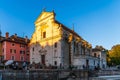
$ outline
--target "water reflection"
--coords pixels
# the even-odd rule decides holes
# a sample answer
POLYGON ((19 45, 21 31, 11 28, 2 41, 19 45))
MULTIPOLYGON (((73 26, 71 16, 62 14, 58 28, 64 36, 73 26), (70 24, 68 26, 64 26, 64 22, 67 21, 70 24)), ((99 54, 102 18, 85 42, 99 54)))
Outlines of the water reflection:
POLYGON ((111 75, 107 76, 101 76, 93 78, 92 80, 120 80, 120 75, 111 75))

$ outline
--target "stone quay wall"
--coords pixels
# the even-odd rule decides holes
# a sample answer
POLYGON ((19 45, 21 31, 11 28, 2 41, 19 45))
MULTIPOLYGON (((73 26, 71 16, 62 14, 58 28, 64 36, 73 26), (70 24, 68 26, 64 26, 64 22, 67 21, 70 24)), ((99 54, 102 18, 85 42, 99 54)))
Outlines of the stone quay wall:
POLYGON ((88 78, 89 76, 89 71, 85 70, 1 70, 0 73, 0 80, 64 80, 75 79, 73 80, 88 78))

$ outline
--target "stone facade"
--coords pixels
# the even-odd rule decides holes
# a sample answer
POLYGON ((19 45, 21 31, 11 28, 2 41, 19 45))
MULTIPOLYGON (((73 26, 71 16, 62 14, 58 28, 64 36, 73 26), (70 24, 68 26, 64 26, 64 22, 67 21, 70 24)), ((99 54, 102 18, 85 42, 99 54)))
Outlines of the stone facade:
POLYGON ((102 69, 107 67, 107 63, 106 59, 107 55, 106 57, 107 53, 107 50, 103 49, 95 48, 93 49, 92 50, 92 55, 97 58, 97 64, 96 62, 95 66, 98 66, 102 69))
POLYGON ((67 67, 71 65, 76 66, 79 68, 87 67, 94 66, 94 62, 92 54, 92 48, 91 44, 90 44, 86 41, 73 30, 72 30, 68 28, 64 25, 56 20, 55 19, 55 14, 53 10, 53 12, 49 12, 43 11, 36 21, 35 22, 35 30, 30 41, 30 61, 31 63, 35 62, 36 63, 40 63, 44 65, 48 65, 61 66, 67 67))

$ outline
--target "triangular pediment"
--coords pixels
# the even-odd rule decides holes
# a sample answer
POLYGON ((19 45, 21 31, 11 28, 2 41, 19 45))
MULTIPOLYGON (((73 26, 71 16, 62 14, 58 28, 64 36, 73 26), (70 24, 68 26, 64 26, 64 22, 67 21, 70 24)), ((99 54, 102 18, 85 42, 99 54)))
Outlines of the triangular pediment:
POLYGON ((47 12, 43 11, 40 15, 35 22, 36 23, 42 21, 51 16, 54 15, 54 12, 47 12))

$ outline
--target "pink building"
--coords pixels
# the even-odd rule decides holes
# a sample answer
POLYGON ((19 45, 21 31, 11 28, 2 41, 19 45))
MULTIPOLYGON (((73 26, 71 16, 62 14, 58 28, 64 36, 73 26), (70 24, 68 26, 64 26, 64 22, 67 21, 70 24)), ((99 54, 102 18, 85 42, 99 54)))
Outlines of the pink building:
POLYGON ((30 58, 29 60, 29 46, 28 45, 30 40, 26 37, 25 38, 19 37, 18 38, 17 34, 15 34, 11 36, 10 37, 8 32, 7 31, 5 37, 2 37, 1 40, 1 54, 2 56, 0 58, 1 58, 1 62, 5 62, 9 60, 14 60, 16 62, 21 63, 25 62, 29 62, 30 58))

